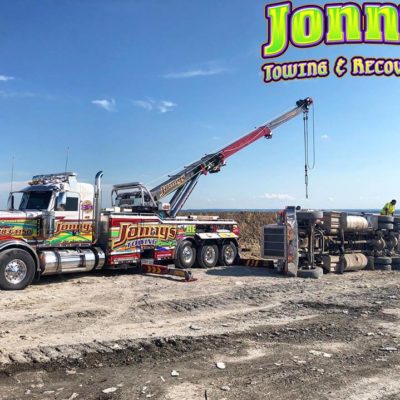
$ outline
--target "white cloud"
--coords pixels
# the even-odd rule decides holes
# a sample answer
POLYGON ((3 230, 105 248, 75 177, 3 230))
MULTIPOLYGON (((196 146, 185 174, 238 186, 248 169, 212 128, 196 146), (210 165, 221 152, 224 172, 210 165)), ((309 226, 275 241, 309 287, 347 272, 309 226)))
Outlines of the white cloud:
POLYGON ((268 200, 294 200, 295 198, 287 194, 268 193, 263 194, 265 195, 260 196, 260 198, 268 200))
POLYGON ((97 100, 92 100, 91 103, 107 111, 115 111, 116 101, 113 99, 107 100, 109 99, 95 99, 97 100))
POLYGON ((223 73, 227 71, 227 69, 225 68, 218 67, 214 67, 212 68, 200 68, 186 71, 169 73, 164 75, 164 78, 171 79, 180 79, 197 77, 202 76, 207 76, 218 75, 223 73))
POLYGON ((162 101, 161 100, 157 106, 157 110, 158 109, 160 113, 165 113, 173 110, 173 109, 178 105, 172 102, 163 100, 162 101))
POLYGON ((152 111, 154 107, 154 102, 151 100, 137 100, 133 102, 134 105, 140 108, 142 108, 148 111, 152 111))
POLYGON ((156 101, 152 99, 149 99, 145 100, 135 100, 133 103, 135 106, 143 109, 147 111, 152 111, 156 110, 161 113, 165 113, 171 111, 176 107, 177 107, 177 104, 171 101, 164 100, 156 101))
POLYGON ((326 140, 330 137, 329 136, 325 134, 323 135, 321 135, 321 139, 326 140))
POLYGON ((334 197, 328 197, 328 199, 330 202, 334 202, 335 201, 334 197))
POLYGON ((0 75, 0 81, 4 81, 3 82, 12 80, 16 79, 12 76, 0 75))

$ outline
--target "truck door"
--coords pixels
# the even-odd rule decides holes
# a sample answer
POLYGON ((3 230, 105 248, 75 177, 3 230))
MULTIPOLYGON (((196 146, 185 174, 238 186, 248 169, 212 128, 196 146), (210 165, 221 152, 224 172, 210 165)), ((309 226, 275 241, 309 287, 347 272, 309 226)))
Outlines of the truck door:
POLYGON ((79 193, 71 192, 60 192, 56 198, 55 203, 55 227, 54 236, 47 240, 48 244, 59 245, 83 244, 92 242, 92 235, 91 222, 82 220, 81 202, 79 193))

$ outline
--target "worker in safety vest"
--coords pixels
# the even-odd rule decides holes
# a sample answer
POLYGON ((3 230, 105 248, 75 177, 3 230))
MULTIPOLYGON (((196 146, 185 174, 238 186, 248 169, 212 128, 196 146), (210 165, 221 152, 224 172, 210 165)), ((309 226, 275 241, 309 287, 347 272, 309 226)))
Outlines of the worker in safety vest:
POLYGON ((380 213, 382 215, 394 215, 395 211, 396 200, 393 199, 392 201, 385 204, 380 213))

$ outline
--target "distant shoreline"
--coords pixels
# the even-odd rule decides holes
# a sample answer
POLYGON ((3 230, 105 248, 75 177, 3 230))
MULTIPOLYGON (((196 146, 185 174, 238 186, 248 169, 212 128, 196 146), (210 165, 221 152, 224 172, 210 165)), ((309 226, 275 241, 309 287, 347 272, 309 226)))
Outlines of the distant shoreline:
MULTIPOLYGON (((201 208, 197 209, 185 209, 181 212, 276 212, 282 210, 282 208, 274 209, 240 209, 234 208, 230 209, 220 208, 222 209, 214 208, 201 208)), ((351 212, 368 213, 379 213, 381 209, 329 209, 331 211, 351 212)), ((400 215, 400 211, 395 213, 400 215)), ((328 210, 328 209, 321 209, 324 210, 328 210)))

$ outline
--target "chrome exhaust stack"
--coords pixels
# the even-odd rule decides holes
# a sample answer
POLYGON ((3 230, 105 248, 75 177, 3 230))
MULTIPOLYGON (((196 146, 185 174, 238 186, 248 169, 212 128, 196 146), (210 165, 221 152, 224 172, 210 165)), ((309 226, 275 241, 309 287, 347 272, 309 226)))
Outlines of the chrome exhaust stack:
POLYGON ((103 176, 103 171, 100 171, 96 174, 95 179, 94 204, 94 221, 93 242, 95 243, 98 241, 100 232, 100 228, 101 206, 102 201, 101 184, 101 180, 103 176))

